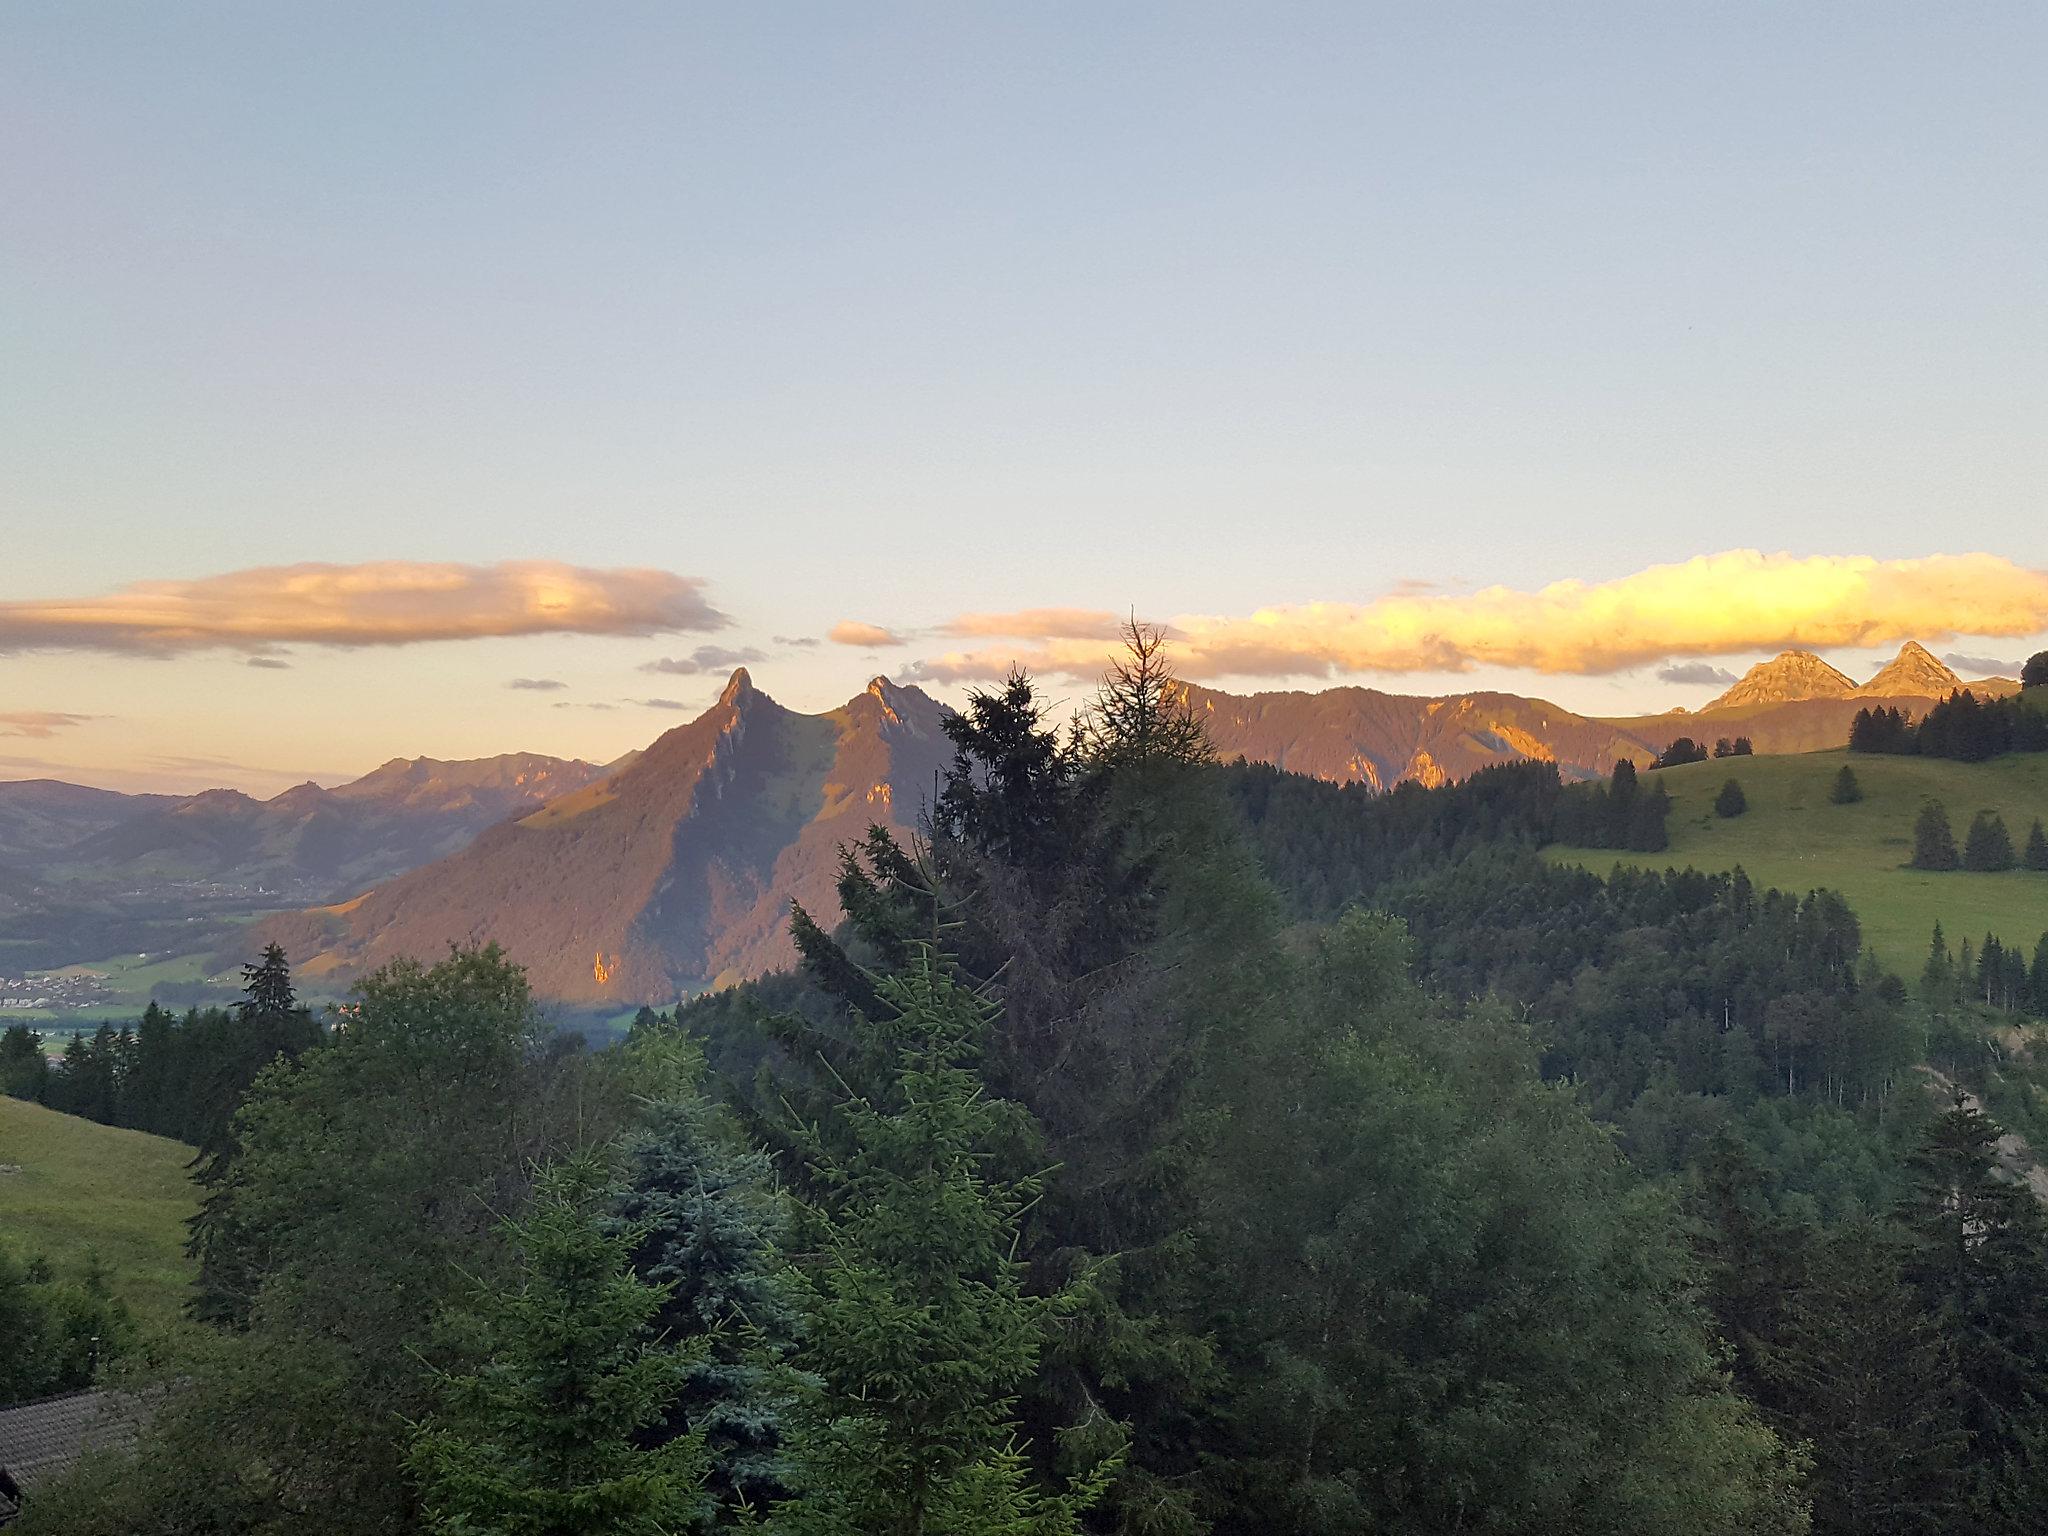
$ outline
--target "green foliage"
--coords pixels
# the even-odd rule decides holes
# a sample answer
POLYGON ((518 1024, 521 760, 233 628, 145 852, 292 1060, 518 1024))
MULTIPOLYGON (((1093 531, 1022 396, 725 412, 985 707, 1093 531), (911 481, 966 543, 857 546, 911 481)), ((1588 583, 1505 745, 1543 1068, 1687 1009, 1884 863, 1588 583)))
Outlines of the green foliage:
POLYGON ((407 1464, 421 1487, 427 1531, 509 1536, 660 1536, 679 1529, 700 1508, 705 1459, 700 1435, 685 1435, 642 1450, 635 1437, 661 1422, 683 1385, 691 1359, 657 1340, 649 1327, 664 1301, 664 1289, 635 1275, 627 1260, 639 1231, 607 1231, 602 1216, 614 1196, 601 1165, 586 1155, 544 1171, 527 1213, 502 1228, 516 1268, 512 1277, 481 1287, 454 1321, 473 1366, 439 1378, 436 1411, 414 1426, 407 1464))
POLYGON ((0 1406, 91 1386, 102 1367, 136 1347, 137 1329, 126 1306, 112 1294, 107 1275, 95 1255, 89 1253, 82 1275, 74 1281, 57 1278, 44 1258, 22 1264, 8 1248, 0 1245, 0 1406))
POLYGON ((1852 768, 1844 763, 1834 780, 1830 793, 1830 802, 1837 805, 1859 804, 1863 798, 1862 788, 1852 768))
POLYGON ((1686 1291, 1688 1259, 1667 1209, 1649 1196, 1568 1094, 1541 1084, 1527 1031, 1496 1007, 1441 1018, 1407 979, 1406 942, 1397 923, 1353 913, 1317 942, 1290 998, 1275 998, 1239 1081, 1213 1171, 1203 1267, 1227 1303, 1225 1332, 1234 1368, 1225 1410, 1231 1435, 1212 1463, 1212 1501, 1274 1533, 1480 1531, 1800 1530, 1795 1463, 1717 1377, 1714 1346, 1686 1291))
POLYGON ((1102 1462, 1064 1491, 1047 1493, 1030 1473, 1016 1417, 1017 1396, 1031 1379, 1049 1326, 1079 1309, 1072 1290, 1028 1296, 1017 1252, 1021 1218, 1041 1189, 1040 1179, 1007 1177, 991 1165, 994 1149, 1015 1143, 1021 1108, 989 1096, 974 1068, 991 1012, 950 977, 930 949, 919 947, 904 972, 879 981, 882 1013, 870 1026, 895 1067, 874 1096, 849 1094, 799 1139, 808 1196, 803 1202, 791 1294, 803 1322, 801 1364, 810 1379, 792 1405, 789 1456, 795 1495, 776 1509, 773 1527, 792 1536, 850 1536, 877 1531, 1015 1532, 1017 1536, 1050 1536, 1078 1530, 1079 1515, 1100 1496, 1116 1464, 1102 1462))
POLYGON ((1960 862, 1946 809, 1937 801, 1929 800, 1923 806, 1914 825, 1912 867, 1920 870, 1945 871, 1957 869, 1960 862))
POLYGON ((1962 866, 1967 870, 1980 873, 2002 871, 2014 868, 2017 861, 2013 844, 2003 819, 1993 812, 1979 811, 1973 820, 1966 839, 1962 856, 1962 866))
POLYGON ((2024 664, 2021 675, 2022 688, 2028 690, 2048 686, 2048 651, 2034 653, 2024 664))
POLYGON ((1716 797, 1714 804, 1715 814, 1724 819, 1731 819, 1742 815, 1749 808, 1740 783, 1735 779, 1729 778, 1716 797))

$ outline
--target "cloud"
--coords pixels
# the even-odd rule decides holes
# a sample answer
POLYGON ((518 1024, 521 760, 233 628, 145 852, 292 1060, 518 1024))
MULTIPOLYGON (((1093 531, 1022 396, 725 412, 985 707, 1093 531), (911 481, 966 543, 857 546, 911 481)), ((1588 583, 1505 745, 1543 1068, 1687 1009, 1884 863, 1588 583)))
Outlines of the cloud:
POLYGON ((665 698, 648 698, 631 701, 645 708, 669 711, 684 711, 692 707, 682 701, 665 698))
POLYGON ((66 712, 29 711, 25 712, 0 712, 0 738, 50 739, 60 730, 70 729, 98 718, 94 715, 66 712))
POLYGON ((391 561, 356 565, 308 564, 248 569, 194 580, 134 583, 98 597, 0 602, 0 652, 69 649, 163 656, 219 647, 245 647, 291 642, 354 648, 505 636, 570 633, 642 637, 671 632, 718 630, 730 621, 705 600, 702 581, 648 568, 585 568, 552 561, 511 561, 488 565, 391 561))
POLYGON ((291 669, 292 664, 288 661, 274 657, 264 656, 250 656, 245 659, 245 665, 253 668, 264 669, 291 669))
POLYGON ((1656 675, 1659 680, 1674 684, 1727 686, 1739 680, 1733 671, 1706 662, 1669 663, 1658 669, 1656 675))
POLYGON ((548 678, 520 678, 512 678, 506 685, 510 690, 521 691, 548 692, 564 690, 569 685, 559 680, 548 678))
POLYGON ((795 637, 776 635, 771 638, 776 645, 799 648, 816 648, 821 642, 815 637, 795 637))
POLYGON ((1962 674, 1978 676, 1998 676, 2017 677, 2021 669, 2021 663, 1949 651, 1940 658, 1946 665, 1962 674))
POLYGON ((994 636, 1031 639, 1058 637, 1115 641, 1125 620, 1104 611, 1064 608, 1040 608, 1001 613, 971 613, 954 618, 942 627, 942 633, 958 637, 994 636))
POLYGON ((763 652, 754 647, 732 648, 705 645, 697 648, 687 657, 658 659, 641 665, 639 671, 673 675, 695 675, 709 671, 720 671, 751 664, 757 664, 767 659, 763 652))
POLYGON ((837 623, 828 631, 827 638, 837 644, 853 647, 893 647, 908 644, 908 638, 888 629, 868 623, 848 620, 837 623))
MULTIPOLYGON (((1461 672, 1484 666, 1558 674, 1606 674, 1667 660, 1778 650, 1875 647, 1912 639, 1938 642, 1962 635, 2021 636, 2048 630, 2048 574, 1983 553, 1884 561, 1864 556, 1801 557, 1739 549, 1654 567, 1606 582, 1560 581, 1531 591, 1498 586, 1467 595, 1395 593, 1364 604, 1323 603, 1265 608, 1245 616, 1176 617, 1176 664, 1191 679, 1222 676, 1323 677, 1343 673, 1461 672)), ((926 658, 912 670, 933 680, 998 679, 1013 662, 1036 671, 1086 677, 1097 675, 1114 647, 1102 637, 1101 614, 1082 610, 1071 627, 1047 622, 1027 646, 994 646, 926 658)), ((964 634, 994 634, 998 616, 967 615, 947 628, 964 634)), ((1006 615, 1001 620, 1023 630, 1025 615, 1006 615)), ((1065 610, 1034 610, 1031 616, 1049 619, 1065 610)))

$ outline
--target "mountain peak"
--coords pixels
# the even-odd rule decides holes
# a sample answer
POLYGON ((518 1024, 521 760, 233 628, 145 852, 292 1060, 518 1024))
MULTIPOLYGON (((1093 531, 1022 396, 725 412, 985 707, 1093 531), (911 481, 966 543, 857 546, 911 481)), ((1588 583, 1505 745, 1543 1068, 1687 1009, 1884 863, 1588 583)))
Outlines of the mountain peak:
POLYGON ((1886 697, 1944 698, 1963 686, 1964 680, 1917 642, 1908 640, 1901 648, 1896 658, 1856 691, 1861 696, 1886 697))
POLYGON ((740 666, 733 671, 718 701, 720 705, 737 705, 743 703, 757 692, 746 667, 740 666))
POLYGON ((1735 685, 1704 707, 1703 711, 1725 709, 1810 699, 1851 697, 1857 690, 1852 680, 1815 654, 1797 649, 1784 651, 1771 660, 1752 667, 1735 685))

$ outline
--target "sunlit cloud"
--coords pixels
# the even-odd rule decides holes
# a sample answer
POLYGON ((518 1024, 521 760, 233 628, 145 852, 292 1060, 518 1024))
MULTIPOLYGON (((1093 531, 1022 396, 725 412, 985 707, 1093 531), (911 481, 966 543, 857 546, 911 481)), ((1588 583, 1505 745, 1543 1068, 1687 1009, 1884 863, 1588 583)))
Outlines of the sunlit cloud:
POLYGON ((569 685, 559 680, 550 678, 530 678, 520 677, 511 679, 506 685, 508 689, 516 691, 545 692, 562 691, 569 685))
MULTIPOLYGON (((1981 552, 1889 561, 1859 556, 1802 557, 1737 550, 1654 567, 1606 582, 1560 581, 1531 591, 1497 585, 1468 595, 1397 592, 1364 604, 1323 603, 1265 608, 1243 617, 1199 615, 1174 618, 1178 666, 1185 676, 1325 677, 1346 673, 1458 673, 1482 666, 1555 674, 1604 675, 1668 660, 1780 650, 1876 647, 1913 639, 1935 643, 1961 636, 2012 637, 2048 631, 2048 574, 1981 552)), ((946 632, 1020 639, 1029 644, 987 646, 926 658, 905 669, 906 676, 942 681, 1000 678, 1014 663, 1045 674, 1097 675, 1115 644, 1100 612, 1051 610, 1019 615, 966 615, 946 627, 946 632)))
POLYGON ((694 675, 760 663, 766 659, 764 653, 754 647, 733 648, 705 645, 697 648, 687 657, 662 658, 642 664, 639 670, 651 673, 674 675, 694 675))
POLYGON ((292 664, 288 661, 271 656, 251 656, 244 659, 248 667, 259 669, 282 670, 291 669, 292 664))
POLYGON ((1706 662, 1671 663, 1657 669, 1656 676, 1661 681, 1675 685, 1726 686, 1738 681, 1737 674, 1725 668, 1706 662))
POLYGON ((1094 610, 1063 608, 1040 608, 1001 613, 970 613, 956 617, 942 626, 942 633, 957 637, 996 637, 1030 639, 1054 638, 1116 640, 1123 622, 1116 614, 1094 610))
POLYGON ((99 717, 88 714, 44 711, 0 712, 0 737, 36 739, 49 739, 61 731, 87 723, 99 717))
POLYGON ((650 568, 585 568, 551 561, 513 561, 487 565, 390 561, 356 565, 308 564, 248 569, 194 580, 137 582, 98 597, 0 602, 0 653, 30 650, 91 650, 160 656, 213 648, 289 643, 358 647, 543 634, 578 634, 641 637, 673 632, 718 630, 730 621, 705 599, 702 581, 650 568))
POLYGON ((852 620, 836 623, 828 632, 827 638, 838 644, 851 647, 895 647, 909 643, 908 637, 886 628, 872 624, 852 620))

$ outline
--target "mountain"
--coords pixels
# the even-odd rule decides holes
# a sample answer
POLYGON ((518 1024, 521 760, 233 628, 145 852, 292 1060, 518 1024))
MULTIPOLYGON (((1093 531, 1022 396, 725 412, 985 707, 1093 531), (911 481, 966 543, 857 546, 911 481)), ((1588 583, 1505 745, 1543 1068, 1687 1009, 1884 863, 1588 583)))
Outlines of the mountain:
POLYGON ((1813 653, 1788 649, 1770 661, 1754 665, 1736 684, 1705 706, 1700 713, 1805 700, 1843 698, 1856 693, 1856 683, 1813 653))
POLYGON ((1320 778, 1386 789, 1406 779, 1432 785, 1465 777, 1490 764, 1535 757, 1556 762, 1568 778, 1605 776, 1620 758, 1647 764, 1662 749, 1643 734, 1612 722, 1584 717, 1542 700, 1491 692, 1432 697, 1391 694, 1365 688, 1339 687, 1315 693, 1279 692, 1240 696, 1188 685, 1184 692, 1223 759, 1242 757, 1320 778))
POLYGON ((459 853, 404 875, 346 904, 263 921, 253 940, 282 942, 303 976, 331 978, 356 974, 400 955, 433 955, 451 942, 495 940, 526 967, 540 996, 590 1007, 626 1007, 761 973, 794 958, 786 932, 789 901, 798 900, 828 923, 837 919, 838 849, 877 822, 907 832, 950 754, 940 705, 915 688, 900 688, 879 677, 841 708, 814 717, 788 711, 755 687, 741 668, 706 714, 666 733, 629 763, 519 819, 494 826, 459 853))
POLYGON ((1966 685, 1962 678, 1916 642, 1906 642, 1894 660, 1855 691, 1859 697, 1892 698, 1943 698, 1966 685))
POLYGON ((476 760, 395 759, 360 779, 330 790, 309 782, 262 801, 228 788, 187 796, 123 796, 61 784, 0 784, 0 852, 72 881, 207 881, 297 890, 301 895, 350 894, 457 850, 490 824, 535 808, 605 772, 595 765, 527 753, 476 760))
POLYGON ((178 797, 163 795, 133 795, 44 779, 0 782, 0 858, 26 864, 57 852, 157 806, 172 804, 178 797))

